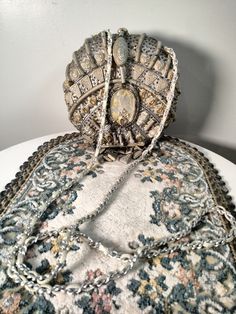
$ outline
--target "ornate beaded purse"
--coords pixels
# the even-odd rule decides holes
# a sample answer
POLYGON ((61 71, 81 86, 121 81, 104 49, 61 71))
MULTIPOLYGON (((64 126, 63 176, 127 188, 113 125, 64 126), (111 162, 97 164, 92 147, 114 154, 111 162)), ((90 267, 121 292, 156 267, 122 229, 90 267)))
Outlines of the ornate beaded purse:
MULTIPOLYGON (((176 86, 177 78, 177 61, 173 50, 164 46, 161 42, 144 34, 140 35, 129 34, 127 30, 121 28, 113 37, 113 41, 111 66, 107 113, 104 129, 102 147, 144 146, 159 132, 161 120, 165 120, 165 128, 174 119, 176 102, 179 92, 176 86)), ((105 84, 108 69, 107 46, 106 32, 102 32, 88 39, 79 50, 74 52, 72 61, 66 68, 66 80, 64 84, 65 97, 70 119, 75 126, 89 141, 96 141, 97 136, 100 128, 105 84)))
POLYGON ((236 230, 235 211, 226 187, 217 171, 205 156, 195 148, 179 140, 163 135, 163 131, 174 118, 177 98, 179 91, 177 85, 178 75, 176 58, 173 50, 162 45, 160 41, 145 35, 132 35, 125 29, 119 29, 116 35, 107 30, 88 39, 74 55, 66 70, 66 79, 63 86, 70 119, 79 132, 63 135, 43 144, 22 166, 14 179, 1 194, 0 207, 0 314, 17 313, 82 313, 86 314, 131 313, 236 313, 236 283, 235 242, 236 230))

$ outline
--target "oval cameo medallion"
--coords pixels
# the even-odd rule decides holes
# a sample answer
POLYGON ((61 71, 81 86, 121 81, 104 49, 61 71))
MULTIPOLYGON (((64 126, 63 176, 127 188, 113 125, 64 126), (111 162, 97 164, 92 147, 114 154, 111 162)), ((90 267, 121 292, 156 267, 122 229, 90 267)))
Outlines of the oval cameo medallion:
POLYGON ((132 91, 128 89, 123 88, 118 90, 112 95, 110 105, 110 112, 112 120, 121 126, 123 126, 129 124, 134 119, 136 111, 136 98, 132 91))

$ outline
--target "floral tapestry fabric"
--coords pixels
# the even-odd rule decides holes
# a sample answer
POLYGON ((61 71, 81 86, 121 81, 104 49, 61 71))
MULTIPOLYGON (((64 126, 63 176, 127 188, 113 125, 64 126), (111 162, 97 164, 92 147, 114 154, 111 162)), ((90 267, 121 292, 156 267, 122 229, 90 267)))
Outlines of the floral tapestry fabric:
MULTIPOLYGON (((222 245, 213 249, 199 249, 189 252, 180 250, 172 253, 147 259, 125 275, 89 292, 83 292, 75 296, 59 292, 53 296, 36 294, 15 282, 9 276, 7 265, 7 258, 18 238, 24 231, 35 216, 40 217, 40 222, 37 226, 37 232, 49 231, 73 224, 80 218, 94 210, 101 202, 111 186, 127 166, 119 161, 106 162, 90 171, 85 177, 66 192, 60 194, 60 190, 75 180, 91 160, 94 152, 86 147, 77 137, 55 146, 43 156, 28 178, 17 192, 7 208, 0 216, 0 314, 25 313, 79 313, 90 314, 127 313, 236 313, 236 272, 233 245, 222 245), (53 200, 49 206, 46 205, 53 200)), ((116 193, 112 203, 105 211, 94 220, 81 226, 81 230, 87 233, 93 238, 118 251, 132 252, 134 248, 141 247, 150 241, 172 235, 185 228, 202 208, 211 208, 215 203, 219 195, 214 195, 211 184, 216 184, 206 170, 207 162, 201 154, 177 141, 166 138, 159 143, 161 154, 154 153, 136 167, 116 193)), ((86 279, 91 280, 123 265, 119 259, 106 256, 99 251, 90 247, 81 239, 71 241, 66 261, 66 265, 49 284, 56 285, 81 282, 86 279)), ((63 233, 57 237, 47 238, 29 247, 26 255, 25 264, 40 274, 47 274, 56 263, 63 240, 63 233)), ((192 239, 215 238, 225 233, 227 225, 217 213, 212 212, 198 225, 190 235, 180 240, 184 242, 192 239)))

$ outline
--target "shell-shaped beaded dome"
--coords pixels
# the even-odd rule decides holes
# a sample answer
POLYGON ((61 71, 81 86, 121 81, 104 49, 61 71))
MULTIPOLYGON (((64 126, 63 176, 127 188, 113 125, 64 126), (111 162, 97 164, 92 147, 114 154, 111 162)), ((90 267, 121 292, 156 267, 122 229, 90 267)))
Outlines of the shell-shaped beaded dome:
MULTIPOLYGON (((120 146, 144 145, 149 142, 157 132, 167 104, 171 102, 171 107, 164 127, 174 120, 177 98, 179 91, 176 84, 178 79, 177 62, 173 49, 163 46, 161 42, 144 34, 129 34, 126 29, 119 29, 117 33, 112 35, 113 42, 112 51, 112 65, 107 112, 103 141, 103 147, 120 146)), ((103 98, 108 56, 107 49, 107 33, 104 31, 86 39, 82 47, 73 53, 73 58, 66 68, 66 79, 63 85, 70 120, 83 136, 92 142, 96 141, 100 125, 103 98)))

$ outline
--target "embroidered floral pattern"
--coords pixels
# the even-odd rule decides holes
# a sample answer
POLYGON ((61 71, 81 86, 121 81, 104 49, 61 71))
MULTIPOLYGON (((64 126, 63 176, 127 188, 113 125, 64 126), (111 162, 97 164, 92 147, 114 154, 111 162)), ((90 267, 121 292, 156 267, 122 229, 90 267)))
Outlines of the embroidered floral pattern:
MULTIPOLYGON (((179 251, 149 259, 122 278, 112 280, 100 287, 73 297, 61 294, 57 296, 37 296, 15 282, 7 275, 6 260, 17 238, 38 211, 39 206, 52 199, 50 205, 41 212, 40 221, 34 232, 43 232, 71 224, 98 205, 108 189, 120 173, 121 163, 105 163, 94 169, 81 181, 76 183, 66 192, 60 193, 60 189, 75 180, 91 159, 92 153, 84 149, 76 138, 56 147, 47 153, 12 202, 6 213, 0 216, 0 313, 6 314, 21 313, 27 314, 38 313, 73 313, 96 314, 121 313, 234 313, 236 309, 236 277, 235 262, 229 245, 223 245, 213 250, 207 249, 188 252, 179 251)), ((120 192, 122 197, 116 196, 112 205, 98 220, 82 226, 83 230, 109 247, 126 245, 124 251, 129 248, 128 243, 133 241, 136 246, 142 246, 156 238, 173 234, 185 227, 202 207, 211 207, 214 202, 203 170, 199 165, 195 157, 176 144, 166 140, 160 143, 162 155, 157 158, 154 154, 138 166, 120 192), (111 213, 106 223, 106 216, 111 213), (115 234, 114 239, 110 239, 115 234)), ((115 259, 104 256, 88 246, 81 238, 70 240, 66 266, 49 284, 58 285, 80 282, 84 280, 93 280, 117 268, 115 259)), ((62 234, 57 237, 45 239, 29 247, 25 260, 26 265, 40 274, 47 274, 56 263, 63 238, 62 234)), ((218 216, 213 213, 198 225, 192 234, 178 241, 187 241, 193 239, 218 237, 225 232, 224 225, 218 216)))

